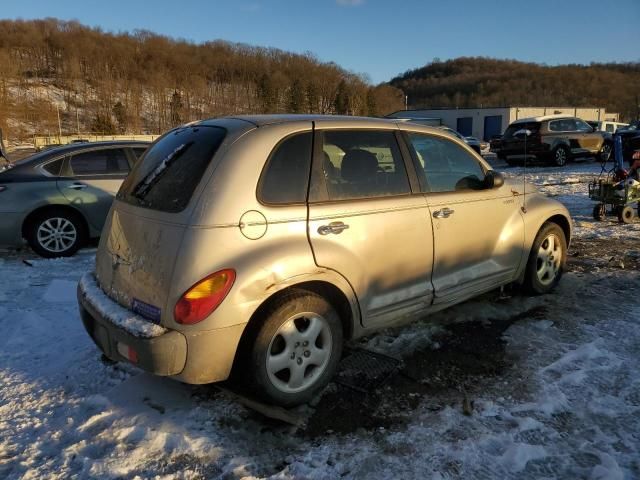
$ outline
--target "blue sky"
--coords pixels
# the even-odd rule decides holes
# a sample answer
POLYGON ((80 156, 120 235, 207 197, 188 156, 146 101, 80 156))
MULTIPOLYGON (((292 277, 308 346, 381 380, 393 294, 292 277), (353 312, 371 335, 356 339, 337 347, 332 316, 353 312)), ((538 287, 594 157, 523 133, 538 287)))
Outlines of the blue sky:
POLYGON ((28 19, 50 17, 78 20, 82 23, 112 31, 128 31, 140 28, 197 42, 218 39, 272 47, 295 52, 312 52, 321 60, 335 62, 350 71, 367 74, 373 83, 385 81, 409 69, 419 67, 437 58, 446 59, 461 56, 489 56, 550 64, 569 63, 589 63, 593 61, 640 61, 640 0, 452 0, 448 1, 408 0, 183 0, 179 1, 157 0, 144 2, 139 0, 4 0, 0 17, 28 19))

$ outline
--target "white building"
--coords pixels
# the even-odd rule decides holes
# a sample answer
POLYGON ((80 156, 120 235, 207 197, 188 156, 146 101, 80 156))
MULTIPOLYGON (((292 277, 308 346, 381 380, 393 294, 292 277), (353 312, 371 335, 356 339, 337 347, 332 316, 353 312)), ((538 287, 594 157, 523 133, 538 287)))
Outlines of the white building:
POLYGON ((501 135, 511 122, 522 118, 555 114, 562 114, 578 117, 586 121, 617 121, 619 116, 617 113, 607 113, 605 108, 546 107, 497 107, 495 108, 446 108, 415 110, 404 110, 392 113, 387 117, 394 118, 405 118, 414 119, 420 123, 432 125, 438 123, 456 130, 465 136, 472 136, 488 141, 493 135, 501 135))

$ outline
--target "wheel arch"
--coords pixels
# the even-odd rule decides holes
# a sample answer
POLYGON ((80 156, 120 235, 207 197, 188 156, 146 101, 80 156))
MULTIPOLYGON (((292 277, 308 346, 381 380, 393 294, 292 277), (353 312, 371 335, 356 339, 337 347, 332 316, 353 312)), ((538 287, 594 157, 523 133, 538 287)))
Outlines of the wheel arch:
POLYGON ((547 219, 541 224, 539 228, 542 228, 543 223, 554 223, 561 227, 564 233, 567 246, 568 248, 570 244, 572 232, 571 231, 571 226, 570 222, 568 218, 561 214, 555 214, 547 219))
POLYGON ((572 236, 572 224, 568 212, 557 210, 553 212, 547 212, 547 214, 538 216, 532 223, 536 227, 528 229, 525 241, 525 249, 526 255, 524 255, 518 273, 516 283, 521 284, 524 282, 527 260, 528 259, 536 237, 546 223, 553 223, 559 226, 562 230, 565 236, 567 248, 569 248, 572 236))
POLYGON ((354 295, 352 299, 339 287, 330 281, 315 279, 311 279, 287 285, 283 288, 273 293, 261 303, 251 316, 242 334, 234 357, 232 370, 238 373, 242 366, 249 348, 262 323, 264 313, 273 302, 280 298, 297 290, 311 292, 319 295, 326 299, 337 311, 342 324, 343 337, 346 341, 356 334, 360 317, 360 312, 354 295))
POLYGON ((26 215, 22 223, 21 232, 23 238, 27 238, 29 228, 33 221, 40 215, 47 212, 61 211, 69 213, 80 220, 87 236, 90 234, 90 228, 88 222, 82 213, 77 209, 69 205, 59 204, 48 204, 36 208, 26 215))

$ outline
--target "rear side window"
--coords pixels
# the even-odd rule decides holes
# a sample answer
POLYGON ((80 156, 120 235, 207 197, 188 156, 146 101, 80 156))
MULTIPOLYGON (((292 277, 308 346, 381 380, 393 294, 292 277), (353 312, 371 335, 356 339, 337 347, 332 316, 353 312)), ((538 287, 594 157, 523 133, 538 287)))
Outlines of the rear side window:
POLYGON ((532 134, 536 134, 540 129, 540 122, 525 122, 523 123, 511 124, 506 130, 504 134, 504 138, 510 138, 514 136, 515 132, 522 129, 526 129, 531 130, 532 134))
POLYGON ((227 131, 223 128, 211 126, 196 125, 177 128, 166 135, 148 149, 143 157, 136 165, 121 187, 117 198, 130 204, 172 213, 180 212, 187 206, 206 169, 225 137, 227 131))
POLYGON ((146 148, 135 147, 131 150, 133 150, 136 160, 139 160, 142 156, 146 150, 146 148))
POLYGON ((339 131, 324 131, 323 154, 323 169, 330 200, 384 197, 411 193, 406 169, 394 134, 390 131, 355 131, 339 130, 339 131))
POLYGON ((576 122, 572 119, 558 119, 560 120, 550 121, 549 124, 549 130, 552 131, 562 132, 571 131, 575 131, 577 127, 576 126, 576 122))
POLYGON ((71 158, 70 163, 72 174, 77 176, 115 175, 118 174, 126 175, 129 171, 129 165, 124 150, 120 149, 109 149, 105 150, 96 150, 75 154, 71 158))
POLYGON ((50 162, 44 165, 43 168, 46 171, 50 174, 54 176, 59 176, 60 174, 61 169, 63 161, 62 157, 52 162, 50 162))
POLYGON ((262 175, 259 191, 259 200, 268 204, 287 204, 304 203, 306 199, 312 152, 312 136, 311 132, 290 136, 280 143, 273 152, 262 175))

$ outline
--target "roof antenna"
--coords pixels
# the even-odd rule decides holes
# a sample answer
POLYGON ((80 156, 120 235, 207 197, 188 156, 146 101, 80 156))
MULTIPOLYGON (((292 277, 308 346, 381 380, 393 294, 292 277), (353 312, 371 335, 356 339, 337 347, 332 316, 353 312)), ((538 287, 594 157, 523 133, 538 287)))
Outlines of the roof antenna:
POLYGON ((523 203, 521 209, 523 213, 527 213, 526 204, 526 179, 527 157, 527 139, 532 133, 532 131, 528 129, 524 128, 515 132, 514 134, 515 138, 524 139, 524 158, 523 181, 523 203))

